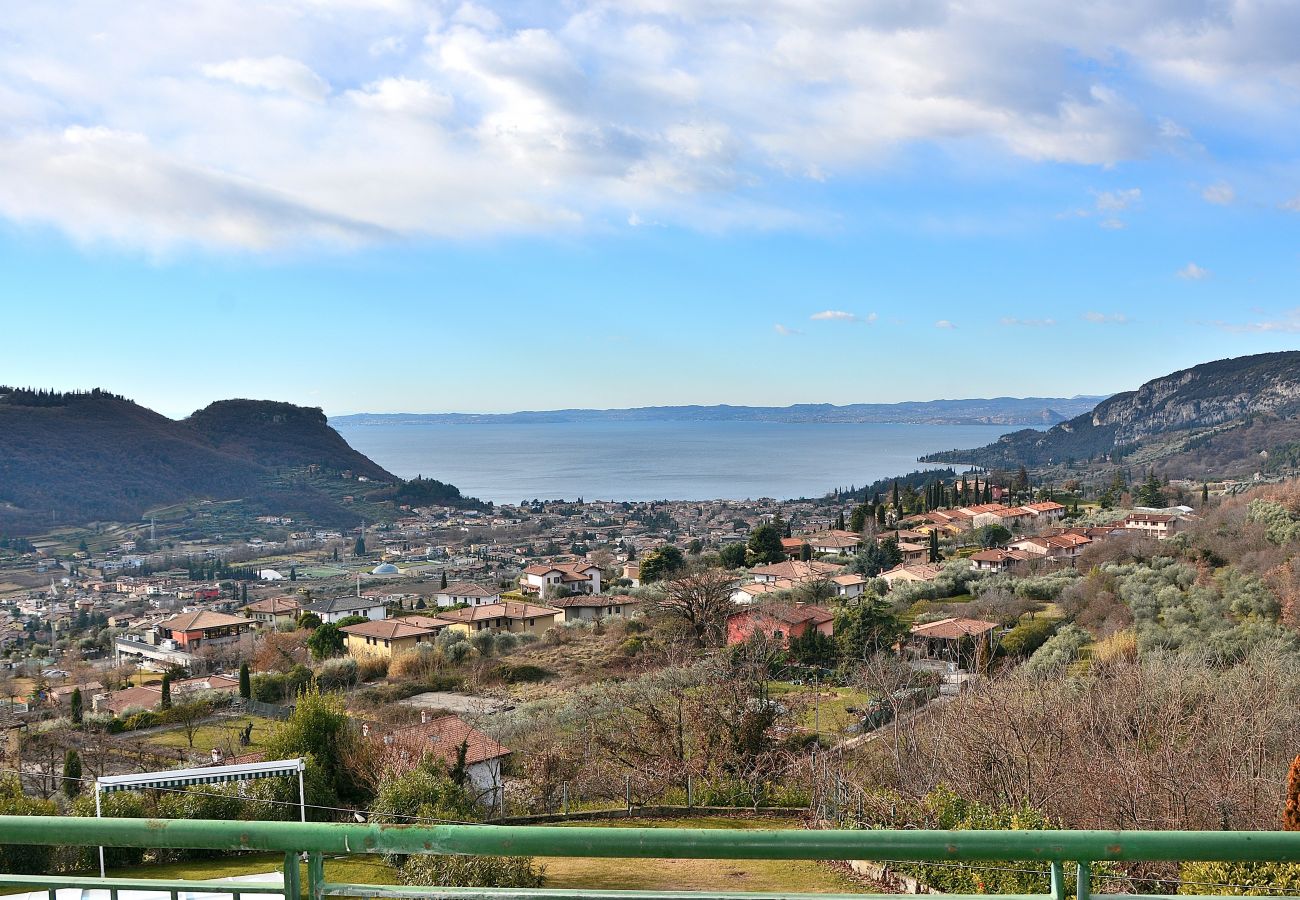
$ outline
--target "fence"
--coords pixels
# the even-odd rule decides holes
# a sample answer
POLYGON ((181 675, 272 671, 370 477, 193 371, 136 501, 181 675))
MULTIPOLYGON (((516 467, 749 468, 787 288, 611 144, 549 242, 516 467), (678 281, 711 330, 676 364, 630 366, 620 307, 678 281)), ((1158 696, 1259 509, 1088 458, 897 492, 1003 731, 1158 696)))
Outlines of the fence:
MULTIPOLYGON (((427 827, 308 823, 2 816, 0 820, 0 845, 109 845, 117 847, 276 851, 284 853, 284 886, 214 881, 160 880, 63 875, 0 875, 0 885, 45 889, 53 900, 59 888, 103 889, 115 900, 121 890, 157 890, 177 900, 181 895, 199 892, 239 898, 241 894, 283 894, 286 900, 322 900, 326 897, 425 898, 452 900, 750 900, 772 895, 681 891, 461 888, 334 883, 325 880, 324 855, 381 853, 559 857, 817 860, 886 859, 948 864, 1005 861, 1037 862, 1050 868, 1049 894, 1000 895, 1011 900, 1065 900, 1068 893, 1066 863, 1072 863, 1074 895, 1080 900, 1092 897, 1092 864, 1105 861, 1213 861, 1300 862, 1300 832, 894 831, 782 831, 457 825, 427 827), (305 886, 298 862, 301 853, 307 854, 305 886)), ((835 895, 781 894, 783 900, 832 900, 835 895)), ((1127 895, 1133 900, 1149 900, 1158 895, 1127 895)), ((884 895, 841 895, 841 900, 884 895)), ((951 895, 956 900, 981 895, 951 895)))

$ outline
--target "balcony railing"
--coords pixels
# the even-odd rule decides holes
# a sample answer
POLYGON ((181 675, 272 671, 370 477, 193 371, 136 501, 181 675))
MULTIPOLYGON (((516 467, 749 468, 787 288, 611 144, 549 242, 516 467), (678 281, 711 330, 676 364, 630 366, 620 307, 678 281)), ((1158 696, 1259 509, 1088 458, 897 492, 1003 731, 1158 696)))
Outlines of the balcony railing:
MULTIPOLYGON (((1009 900, 1065 900, 1068 894, 1088 900, 1092 893, 1092 864, 1105 861, 1211 861, 1300 862, 1300 832, 921 831, 917 830, 792 831, 452 825, 441 826, 0 816, 0 843, 217 850, 278 851, 284 854, 284 885, 249 882, 155 880, 63 875, 0 875, 0 886, 47 890, 53 900, 59 888, 106 889, 115 900, 121 890, 152 890, 179 898, 183 892, 230 895, 283 894, 286 900, 323 900, 327 897, 434 898, 441 900, 756 900, 765 896, 791 900, 861 900, 882 895, 773 894, 684 891, 457 888, 333 883, 325 880, 324 855, 369 853, 628 858, 834 860, 900 860, 949 864, 1015 860, 1049 864, 1051 893, 1039 895, 998 895, 1009 900), (307 884, 301 883, 300 855, 307 855, 307 884), (1067 888, 1067 863, 1073 870, 1073 890, 1067 888)), ((1129 900, 1149 900, 1156 895, 1129 895, 1129 900)))

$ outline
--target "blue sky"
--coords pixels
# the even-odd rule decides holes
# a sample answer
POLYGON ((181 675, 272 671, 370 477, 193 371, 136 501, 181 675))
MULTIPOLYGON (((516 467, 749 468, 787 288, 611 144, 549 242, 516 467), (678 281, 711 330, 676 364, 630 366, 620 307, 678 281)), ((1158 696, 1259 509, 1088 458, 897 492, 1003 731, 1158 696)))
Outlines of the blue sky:
POLYGON ((0 297, 6 337, 0 381, 71 388, 103 385, 177 417, 224 396, 265 397, 321 406, 328 412, 481 410, 688 403, 876 402, 965 396, 1106 394, 1208 359, 1295 347, 1300 330, 1300 51, 1286 36, 1300 31, 1294 4, 1133 2, 1121 5, 1006 2, 973 7, 942 2, 646 2, 472 5, 400 0, 320 0, 134 5, 127 11, 71 1, 17 12, 0 33, 0 297))

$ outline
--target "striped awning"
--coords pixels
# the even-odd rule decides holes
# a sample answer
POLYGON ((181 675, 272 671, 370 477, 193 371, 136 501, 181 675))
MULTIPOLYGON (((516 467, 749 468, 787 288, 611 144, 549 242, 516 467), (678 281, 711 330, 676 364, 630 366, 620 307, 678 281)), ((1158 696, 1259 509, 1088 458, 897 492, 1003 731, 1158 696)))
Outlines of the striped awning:
POLYGON ((139 790, 183 787, 295 775, 304 770, 304 759, 296 758, 243 764, 172 770, 115 776, 106 776, 96 779, 96 790, 105 793, 128 790, 139 790))

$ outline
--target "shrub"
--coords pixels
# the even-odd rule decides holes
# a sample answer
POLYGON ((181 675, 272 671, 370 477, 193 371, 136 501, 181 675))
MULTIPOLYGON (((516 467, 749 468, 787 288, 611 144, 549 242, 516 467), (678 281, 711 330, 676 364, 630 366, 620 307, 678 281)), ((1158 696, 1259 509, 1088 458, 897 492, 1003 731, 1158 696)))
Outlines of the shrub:
POLYGON ((553 676, 552 672, 539 666, 531 664, 509 665, 502 664, 496 672, 502 680, 508 684, 539 682, 553 676))
POLYGON ((390 665, 389 659, 382 657, 369 657, 361 660, 358 664, 358 680, 367 682, 386 677, 388 673, 390 665))
POLYGON ((524 646, 533 644, 539 641, 539 637, 537 635, 530 632, 524 632, 517 635, 517 638, 519 645, 524 646))
POLYGON ((1024 666, 1025 671, 1037 675, 1053 674, 1078 659, 1081 649, 1093 639, 1085 629, 1071 623, 1063 627, 1037 650, 1024 666))
POLYGON ((433 647, 423 646, 414 651, 402 654, 393 658, 390 662, 388 671, 389 677, 404 679, 422 679, 437 671, 442 662, 443 654, 433 647))
POLYGON ((1180 868, 1180 877, 1183 882, 1178 889, 1180 894, 1209 894, 1223 896, 1243 896, 1294 892, 1300 889, 1300 864, 1277 862, 1184 862, 1180 868))
POLYGON ((359 677, 359 669, 357 661, 351 658, 340 658, 328 660, 320 666, 316 673, 317 683, 324 690, 336 690, 355 685, 359 677))
POLYGON ((452 644, 445 649, 444 653, 447 659, 451 662, 458 665, 467 661, 475 652, 473 647, 466 641, 461 641, 452 644))
POLYGON ((469 639, 470 645, 483 657, 491 656, 496 645, 496 636, 490 631, 483 630, 475 633, 469 639))
POLYGON ((1010 656, 1021 657, 1029 657, 1056 633, 1059 620, 1044 618, 1036 618, 1013 627, 1003 638, 1000 646, 1002 651, 1010 656))
POLYGON ((630 657, 638 654, 643 651, 645 644, 644 639, 638 636, 628 638, 621 643, 618 650, 625 655, 630 657))
POLYGON ((530 857, 448 856, 411 856, 400 869, 400 876, 404 884, 413 885, 467 887, 500 887, 539 888, 545 883, 545 867, 537 865, 530 857))
POLYGON ((505 654, 513 651, 517 647, 519 642, 517 636, 511 633, 506 632, 496 636, 496 652, 500 654, 505 654))

